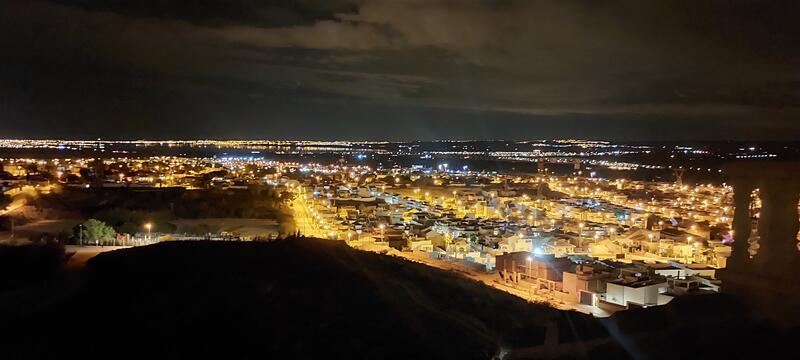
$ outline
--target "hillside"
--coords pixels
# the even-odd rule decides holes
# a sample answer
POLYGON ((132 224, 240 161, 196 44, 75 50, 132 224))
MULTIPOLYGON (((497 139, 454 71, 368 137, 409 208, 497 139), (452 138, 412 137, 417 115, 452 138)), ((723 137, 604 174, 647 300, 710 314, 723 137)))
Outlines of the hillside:
POLYGON ((259 358, 486 359, 501 354, 509 358, 537 358, 545 353, 545 337, 563 343, 551 354, 566 357, 653 357, 736 354, 737 348, 721 350, 705 347, 714 341, 739 337, 776 342, 775 331, 767 328, 757 335, 744 333, 752 324, 740 321, 737 307, 726 300, 713 298, 677 303, 667 307, 629 312, 601 321, 576 313, 558 311, 522 300, 451 273, 388 256, 355 250, 336 242, 304 238, 295 238, 268 243, 226 242, 168 242, 102 254, 89 261, 84 280, 75 293, 39 307, 38 311, 2 314, 8 320, 0 344, 9 358, 50 358, 70 354, 92 357, 222 358, 229 359, 259 358), (695 326, 718 331, 691 332, 695 326), (713 315, 721 303, 724 316, 713 315), (731 325, 728 329, 715 327, 721 324, 731 325))

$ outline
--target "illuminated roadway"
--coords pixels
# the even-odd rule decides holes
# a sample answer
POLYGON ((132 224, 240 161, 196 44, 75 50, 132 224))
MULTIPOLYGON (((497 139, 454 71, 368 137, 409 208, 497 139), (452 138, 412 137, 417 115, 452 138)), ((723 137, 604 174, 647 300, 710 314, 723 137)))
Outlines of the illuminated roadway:
POLYGON ((313 218, 308 208, 308 204, 302 199, 302 195, 296 192, 296 197, 292 202, 293 216, 296 227, 302 235, 313 237, 325 238, 326 236, 323 231, 322 231, 315 226, 313 218))
POLYGON ((13 212, 18 209, 27 204, 27 198, 18 195, 26 194, 29 197, 34 198, 38 196, 39 192, 48 193, 51 191, 50 185, 42 187, 35 187, 27 185, 22 187, 11 189, 5 192, 5 194, 14 200, 4 209, 0 209, 0 216, 6 215, 13 212))

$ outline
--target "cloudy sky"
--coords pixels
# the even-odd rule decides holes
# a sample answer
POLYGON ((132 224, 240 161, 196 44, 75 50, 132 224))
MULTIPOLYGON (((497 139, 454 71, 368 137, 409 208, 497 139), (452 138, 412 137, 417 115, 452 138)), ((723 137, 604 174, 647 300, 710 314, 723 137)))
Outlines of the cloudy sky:
POLYGON ((680 0, 661 1, 407 0, 0 0, 0 137, 123 138, 434 139, 478 139, 602 138, 628 140, 667 139, 800 139, 800 1, 680 0))

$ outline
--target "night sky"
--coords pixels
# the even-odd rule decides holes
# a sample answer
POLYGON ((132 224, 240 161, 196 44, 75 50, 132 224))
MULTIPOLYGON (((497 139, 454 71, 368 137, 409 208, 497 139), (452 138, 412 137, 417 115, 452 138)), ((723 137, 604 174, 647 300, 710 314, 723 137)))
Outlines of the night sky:
POLYGON ((0 0, 0 138, 102 138, 128 139, 203 138, 346 139, 360 140, 597 138, 625 140, 800 139, 800 1, 676 0, 619 1, 323 0, 22 0, 0 0))

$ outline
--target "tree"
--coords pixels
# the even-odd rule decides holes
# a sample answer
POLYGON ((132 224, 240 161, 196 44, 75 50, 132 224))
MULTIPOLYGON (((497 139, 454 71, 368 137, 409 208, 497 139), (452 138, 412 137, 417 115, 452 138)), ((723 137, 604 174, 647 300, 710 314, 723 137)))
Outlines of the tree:
POLYGON ((281 201, 286 202, 284 203, 289 203, 294 200, 296 196, 295 195, 293 192, 287 191, 282 191, 280 197, 281 201))
POLYGON ((98 158, 90 162, 88 166, 90 169, 90 178, 92 183, 96 186, 101 186, 106 172, 105 167, 103 160, 98 158))
POLYGON ((80 230, 83 242, 86 243, 107 244, 113 242, 116 236, 116 233, 114 229, 103 222, 95 219, 90 219, 82 224, 80 230))
POLYGON ((38 166, 37 163, 33 162, 25 166, 26 171, 26 175, 38 174, 39 172, 38 166))

